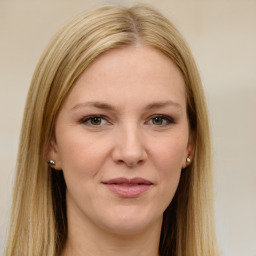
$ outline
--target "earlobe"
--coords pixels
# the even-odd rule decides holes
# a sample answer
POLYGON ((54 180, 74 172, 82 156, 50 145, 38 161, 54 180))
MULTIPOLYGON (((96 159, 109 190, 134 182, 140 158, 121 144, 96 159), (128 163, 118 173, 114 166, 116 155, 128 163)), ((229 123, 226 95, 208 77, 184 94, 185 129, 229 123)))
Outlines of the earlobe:
POLYGON ((185 168, 191 164, 194 156, 194 143, 193 136, 190 135, 188 142, 186 153, 184 157, 182 168, 184 169, 185 168))
POLYGON ((50 167, 56 170, 62 170, 61 163, 59 156, 58 147, 56 143, 57 142, 51 141, 48 146, 47 151, 47 162, 50 167))
POLYGON ((188 143, 187 152, 187 157, 191 159, 189 160, 192 160, 194 156, 194 142, 192 141, 188 143))

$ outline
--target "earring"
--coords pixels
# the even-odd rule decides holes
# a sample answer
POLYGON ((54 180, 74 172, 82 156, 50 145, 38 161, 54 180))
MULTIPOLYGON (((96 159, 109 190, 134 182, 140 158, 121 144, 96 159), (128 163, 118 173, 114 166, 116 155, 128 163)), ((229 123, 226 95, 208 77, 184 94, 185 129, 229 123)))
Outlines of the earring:
POLYGON ((188 157, 187 156, 186 161, 187 166, 191 164, 191 159, 188 157))
POLYGON ((55 166, 55 161, 53 160, 51 160, 47 163, 51 166, 55 166))

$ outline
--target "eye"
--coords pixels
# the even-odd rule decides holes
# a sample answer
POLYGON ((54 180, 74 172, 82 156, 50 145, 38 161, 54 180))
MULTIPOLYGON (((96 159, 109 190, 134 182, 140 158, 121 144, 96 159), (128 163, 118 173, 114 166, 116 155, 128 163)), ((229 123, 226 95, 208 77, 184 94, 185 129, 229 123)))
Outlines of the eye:
POLYGON ((155 125, 162 125, 164 121, 165 120, 161 117, 155 117, 152 119, 152 123, 155 125))
POLYGON ((149 120, 149 124, 151 124, 157 126, 166 126, 174 123, 174 122, 173 118, 169 117, 170 116, 160 115, 156 115, 150 118, 152 119, 149 120))
POLYGON ((101 126, 107 124, 108 122, 104 116, 98 115, 89 115, 91 116, 84 117, 80 122, 80 123, 85 124, 91 126, 101 126))
POLYGON ((90 124, 95 125, 101 125, 102 121, 102 118, 100 117, 92 117, 94 118, 90 118, 90 124))

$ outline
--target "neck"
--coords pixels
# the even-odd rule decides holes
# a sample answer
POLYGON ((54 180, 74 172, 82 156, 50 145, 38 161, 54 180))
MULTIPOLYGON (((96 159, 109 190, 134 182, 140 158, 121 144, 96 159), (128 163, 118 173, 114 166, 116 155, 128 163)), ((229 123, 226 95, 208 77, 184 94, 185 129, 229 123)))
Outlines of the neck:
POLYGON ((62 256, 71 256, 75 255, 78 256, 82 255, 91 256, 121 256, 119 255, 126 256, 158 256, 158 249, 159 241, 156 242, 150 238, 137 236, 133 236, 133 238, 123 237, 118 237, 113 238, 108 237, 103 240, 98 238, 97 241, 91 239, 85 241, 85 236, 77 241, 69 239, 68 240, 64 249, 62 256))

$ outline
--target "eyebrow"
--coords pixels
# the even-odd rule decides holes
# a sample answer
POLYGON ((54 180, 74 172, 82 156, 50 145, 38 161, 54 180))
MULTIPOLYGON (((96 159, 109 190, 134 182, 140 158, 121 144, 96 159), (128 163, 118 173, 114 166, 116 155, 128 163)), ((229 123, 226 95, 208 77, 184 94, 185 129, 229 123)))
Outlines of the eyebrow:
POLYGON ((101 109, 109 110, 114 111, 115 109, 114 107, 107 103, 100 102, 94 101, 96 102, 89 102, 79 103, 73 107, 72 107, 71 111, 72 110, 83 107, 95 107, 101 109))
POLYGON ((176 107, 180 109, 182 108, 180 104, 176 102, 172 101, 165 101, 163 102, 155 102, 148 105, 147 105, 145 109, 147 110, 156 109, 168 106, 172 106, 176 107))
MULTIPOLYGON (((70 109, 72 110, 84 107, 95 107, 101 109, 113 111, 115 111, 115 107, 107 103, 101 102, 94 101, 90 102, 85 102, 76 104, 75 106, 70 109)), ((145 107, 145 110, 149 110, 156 109, 168 106, 173 106, 181 110, 182 108, 180 104, 176 102, 169 100, 170 101, 156 102, 151 103, 145 107)))

